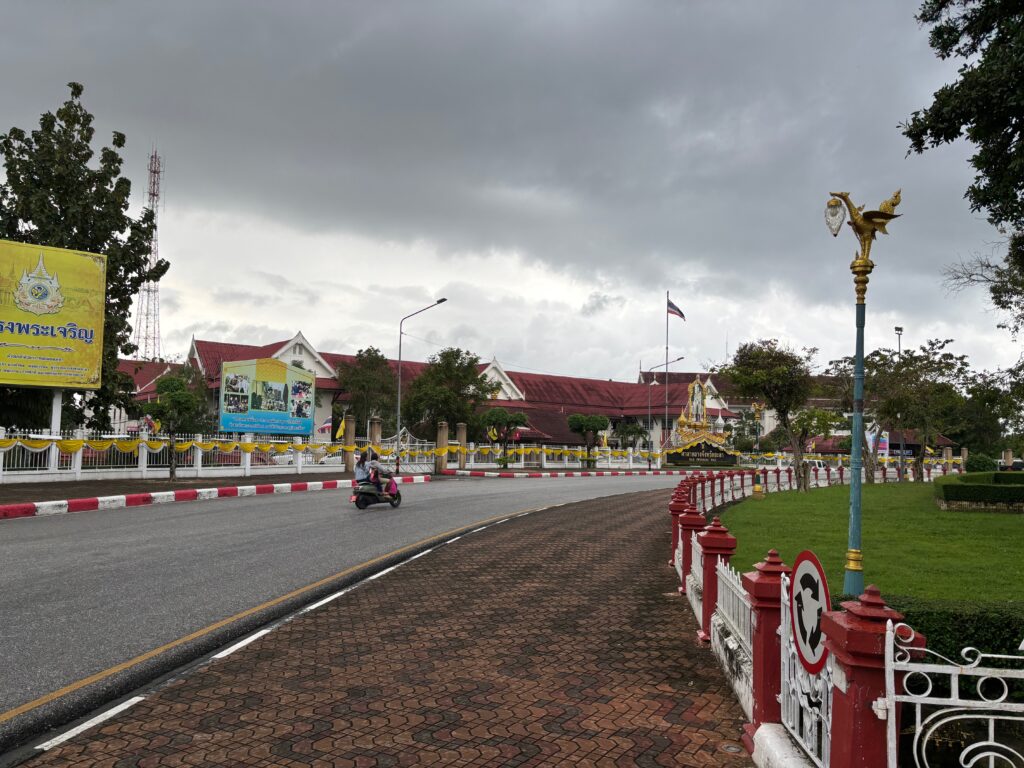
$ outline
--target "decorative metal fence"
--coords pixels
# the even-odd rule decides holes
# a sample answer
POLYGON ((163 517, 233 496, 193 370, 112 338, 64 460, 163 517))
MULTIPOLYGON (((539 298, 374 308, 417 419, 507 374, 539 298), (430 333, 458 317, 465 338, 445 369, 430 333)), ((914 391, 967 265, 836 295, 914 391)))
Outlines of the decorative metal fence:
POLYGON ((686 593, 695 615, 699 622, 702 616, 703 596, 703 555, 701 545, 697 535, 692 535, 690 540, 691 554, 691 560, 690 571, 686 579, 686 593))
POLYGON ((750 604, 742 584, 741 574, 719 556, 716 567, 718 582, 718 601, 716 610, 719 616, 748 658, 752 655, 752 616, 750 604))
POLYGON ((829 766, 831 746, 831 719, 833 687, 831 654, 821 671, 815 675, 808 673, 800 662, 791 626, 789 607, 790 583, 789 577, 783 573, 781 596, 781 635, 782 641, 781 666, 781 691, 780 698, 782 723, 793 738, 816 765, 825 768, 829 766))
POLYGON ((952 764, 982 768, 1021 768, 1024 764, 1024 656, 983 653, 971 646, 961 650, 962 662, 953 661, 929 649, 914 647, 915 631, 906 624, 887 622, 885 656, 888 768, 897 768, 899 741, 896 711, 904 703, 902 729, 913 734, 911 747, 916 768, 952 764))

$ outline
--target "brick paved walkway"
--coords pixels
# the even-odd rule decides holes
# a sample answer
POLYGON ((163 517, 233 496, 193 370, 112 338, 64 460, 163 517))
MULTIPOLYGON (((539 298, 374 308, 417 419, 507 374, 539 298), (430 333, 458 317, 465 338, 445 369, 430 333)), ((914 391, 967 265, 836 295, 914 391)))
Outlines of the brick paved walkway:
POLYGON ((696 626, 684 601, 675 594, 674 574, 666 565, 668 521, 666 491, 585 502, 519 518, 461 538, 356 589, 324 607, 298 617, 227 658, 193 670, 107 722, 26 763, 32 766, 591 766, 751 766, 748 756, 728 752, 739 744, 743 716, 709 650, 694 643, 696 626))

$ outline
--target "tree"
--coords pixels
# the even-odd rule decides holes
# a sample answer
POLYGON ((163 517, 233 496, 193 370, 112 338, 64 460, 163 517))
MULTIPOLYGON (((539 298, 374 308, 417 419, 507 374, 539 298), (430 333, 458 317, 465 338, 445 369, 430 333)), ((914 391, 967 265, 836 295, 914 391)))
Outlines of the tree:
MULTIPOLYGON (((864 405, 865 429, 860 438, 865 471, 865 482, 875 483, 875 474, 878 464, 878 453, 881 433, 885 427, 879 420, 877 412, 878 390, 889 385, 888 381, 893 375, 897 360, 897 351, 888 349, 878 349, 865 356, 864 363, 864 405)), ((840 410, 847 414, 853 411, 854 356, 847 356, 830 362, 825 372, 825 390, 830 396, 838 401, 840 410)), ((852 449, 852 440, 848 450, 852 449)), ((890 423, 889 428, 895 427, 890 423)))
POLYGON ((508 442, 515 433, 517 428, 526 426, 528 422, 527 416, 521 412, 510 412, 502 407, 495 407, 485 412, 482 417, 482 426, 497 436, 497 441, 502 444, 502 455, 498 462, 507 467, 507 460, 508 442))
POLYGON ((940 433, 953 432, 963 427, 964 390, 968 381, 969 368, 966 356, 952 354, 946 348, 953 340, 928 340, 918 350, 906 349, 896 360, 891 375, 882 380, 878 390, 877 412, 880 419, 889 423, 899 423, 901 427, 915 430, 923 450, 914 459, 915 479, 923 480, 924 447, 935 442, 940 433))
MULTIPOLYGON (((12 128, 0 137, 6 179, 0 186, 0 237, 14 241, 86 251, 107 256, 106 295, 101 386, 88 394, 65 391, 63 417, 71 425, 110 430, 111 407, 132 409, 132 379, 117 371, 119 356, 134 354, 129 319, 134 298, 145 281, 158 281, 168 270, 168 263, 162 259, 151 269, 148 264, 154 227, 154 213, 146 208, 137 220, 127 215, 132 182, 121 176, 122 159, 117 150, 125 147, 125 135, 114 131, 111 146, 101 149, 97 169, 90 166, 94 153, 90 145, 94 136, 93 117, 80 103, 83 86, 69 82, 71 96, 55 113, 47 112, 40 117, 40 127, 29 135, 22 129, 12 128)), ((38 422, 40 414, 48 413, 49 391, 0 387, 0 398, 14 411, 38 422)))
POLYGON ((638 443, 648 439, 649 433, 644 425, 635 421, 630 421, 622 419, 614 426, 613 435, 619 440, 621 445, 635 449, 638 443))
POLYGON ((443 420, 451 427, 460 422, 469 425, 471 433, 478 433, 480 420, 477 410, 500 388, 499 384, 491 382, 481 374, 479 357, 469 352, 456 348, 446 348, 436 355, 430 357, 426 367, 409 388, 407 413, 411 416, 410 421, 426 425, 434 425, 443 420))
POLYGON ((1008 323, 1000 323, 1015 335, 1024 327, 1024 172, 1024 123, 1021 119, 1021 104, 1024 97, 1024 37, 1021 33, 1021 4, 1012 0, 925 0, 920 6, 916 20, 931 27, 928 40, 939 59, 958 58, 963 60, 956 80, 935 92, 931 105, 914 112, 901 129, 910 142, 911 150, 918 153, 965 137, 978 148, 969 161, 977 173, 965 196, 974 212, 986 211, 988 220, 1007 236, 1007 251, 1001 262, 980 256, 947 269, 947 282, 956 289, 974 284, 987 286, 993 305, 1009 314, 1008 323))
POLYGON ((215 424, 215 415, 211 407, 200 376, 190 366, 185 366, 177 372, 161 377, 156 384, 157 400, 143 405, 142 411, 160 422, 161 430, 169 435, 169 457, 170 477, 175 479, 177 466, 176 435, 181 434, 193 434, 213 431, 215 424))
MULTIPOLYGON (((782 346, 775 339, 763 339, 758 341, 743 343, 735 352, 731 362, 720 371, 733 382, 740 395, 761 400, 774 411, 793 453, 795 464, 799 467, 803 460, 803 444, 793 418, 805 405, 812 391, 811 364, 814 350, 806 350, 802 355, 782 346)), ((804 489, 802 473, 798 472, 798 488, 804 489)))
POLYGON ((600 432, 609 428, 610 422, 607 416, 597 414, 595 415, 572 414, 566 419, 570 431, 581 436, 584 440, 589 462, 589 457, 591 450, 595 444, 596 435, 600 432))
MULTIPOLYGON (((382 417, 385 424, 389 424, 396 407, 396 393, 395 378, 388 361, 376 347, 358 350, 355 362, 339 364, 337 371, 337 380, 342 391, 348 394, 351 411, 357 426, 366 424, 369 418, 375 416, 382 417)), ((345 437, 351 444, 355 435, 345 437)))

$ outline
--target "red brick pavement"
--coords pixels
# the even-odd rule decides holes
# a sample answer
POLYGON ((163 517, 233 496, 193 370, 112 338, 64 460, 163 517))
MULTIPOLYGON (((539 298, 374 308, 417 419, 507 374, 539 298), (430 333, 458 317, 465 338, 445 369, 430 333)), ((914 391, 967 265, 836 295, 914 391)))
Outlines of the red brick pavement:
POLYGON ((581 503, 516 519, 461 538, 356 589, 322 608, 297 617, 229 657, 192 670, 114 718, 28 762, 32 766, 414 766, 751 766, 748 756, 722 750, 739 744, 743 715, 709 649, 694 644, 695 622, 675 588, 673 571, 665 567, 667 493, 657 492, 581 503))

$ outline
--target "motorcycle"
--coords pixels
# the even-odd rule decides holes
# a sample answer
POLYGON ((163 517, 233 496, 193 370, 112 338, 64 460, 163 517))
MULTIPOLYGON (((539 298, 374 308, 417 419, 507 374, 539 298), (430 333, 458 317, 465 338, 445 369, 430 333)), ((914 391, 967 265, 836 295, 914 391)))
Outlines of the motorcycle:
POLYGON ((389 503, 392 508, 396 508, 401 504, 402 496, 397 483, 390 472, 382 470, 378 474, 385 490, 379 492, 372 482, 366 481, 359 483, 354 489, 350 501, 360 510, 366 509, 369 505, 379 503, 389 503))

